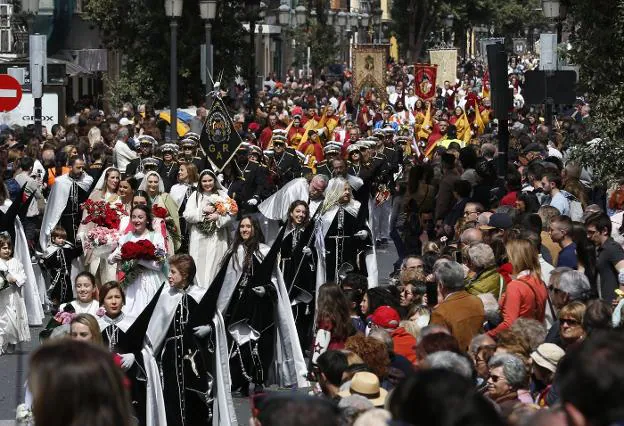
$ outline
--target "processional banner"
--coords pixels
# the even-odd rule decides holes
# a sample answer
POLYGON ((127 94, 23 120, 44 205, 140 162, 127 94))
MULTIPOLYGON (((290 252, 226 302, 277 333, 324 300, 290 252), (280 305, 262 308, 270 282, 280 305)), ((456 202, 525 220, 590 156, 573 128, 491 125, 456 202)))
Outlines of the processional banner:
POLYGON ((457 49, 445 49, 429 50, 430 58, 430 64, 434 64, 438 66, 437 72, 438 80, 442 86, 445 81, 449 81, 453 85, 457 78, 457 49))
POLYGON ((414 86, 416 95, 420 98, 426 100, 436 97, 436 81, 438 65, 424 64, 414 64, 414 71, 415 82, 414 86))
POLYGON ((388 45, 360 45, 353 48, 353 79, 354 97, 356 101, 361 96, 366 96, 368 90, 374 88, 379 99, 383 102, 387 102, 386 83, 386 68, 388 49, 388 45))

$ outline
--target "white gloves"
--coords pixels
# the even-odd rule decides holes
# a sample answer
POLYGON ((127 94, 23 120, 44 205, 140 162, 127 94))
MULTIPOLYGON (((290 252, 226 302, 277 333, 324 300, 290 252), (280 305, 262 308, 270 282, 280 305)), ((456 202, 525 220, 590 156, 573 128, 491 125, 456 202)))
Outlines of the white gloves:
POLYGON ((256 286, 258 287, 253 287, 252 289, 257 296, 262 297, 266 294, 266 290, 265 288, 261 286, 256 286))
POLYGON ((302 251, 303 255, 307 256, 311 256, 312 255, 312 251, 310 247, 306 246, 302 249, 302 251))
POLYGON ((124 371, 126 371, 130 369, 134 363, 135 362, 135 358, 134 354, 130 353, 126 353, 128 354, 122 354, 120 355, 122 360, 121 362, 121 366, 124 371))
POLYGON ((366 239, 368 237, 368 233, 366 230, 362 230, 354 234, 354 238, 355 237, 362 240, 366 239))
POLYGON ((256 206, 258 204, 258 200, 254 198, 253 198, 247 201, 248 206, 249 205, 252 206, 256 206))
POLYGON ((204 338, 209 335, 212 331, 212 327, 209 325, 205 325, 201 326, 198 326, 193 328, 194 335, 199 338, 204 338))

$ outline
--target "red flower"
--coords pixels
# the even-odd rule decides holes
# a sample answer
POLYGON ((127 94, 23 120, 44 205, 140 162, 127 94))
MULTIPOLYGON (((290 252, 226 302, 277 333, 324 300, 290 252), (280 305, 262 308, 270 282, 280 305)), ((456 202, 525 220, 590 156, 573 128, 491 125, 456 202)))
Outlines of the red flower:
POLYGON ((154 216, 160 218, 164 219, 168 216, 168 212, 166 208, 158 206, 156 203, 152 208, 152 212, 154 216))
POLYGON ((131 241, 124 243, 121 248, 121 254, 123 260, 132 260, 137 259, 148 260, 152 260, 156 258, 156 248, 151 241, 147 240, 141 240, 134 242, 131 241))

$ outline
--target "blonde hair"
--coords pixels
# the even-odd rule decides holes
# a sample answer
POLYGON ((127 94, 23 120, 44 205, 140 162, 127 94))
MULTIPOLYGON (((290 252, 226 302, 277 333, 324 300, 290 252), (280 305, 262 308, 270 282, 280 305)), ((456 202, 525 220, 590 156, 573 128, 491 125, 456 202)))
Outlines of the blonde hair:
POLYGON ((567 317, 565 316, 571 317, 578 321, 581 326, 583 323, 584 317, 586 310, 586 305, 579 301, 574 301, 564 306, 560 311, 559 318, 567 317))
POLYGON ((513 273, 516 274, 526 270, 530 270, 530 273, 539 277, 541 276, 541 266, 540 268, 538 253, 529 240, 525 239, 515 239, 507 242, 506 246, 506 250, 509 261, 511 264, 513 269, 513 273))
POLYGON ((71 326, 76 323, 78 323, 87 326, 91 332, 92 338, 91 342, 97 345, 104 345, 99 325, 95 317, 90 314, 77 314, 72 320, 70 326, 70 334, 71 332, 71 326))

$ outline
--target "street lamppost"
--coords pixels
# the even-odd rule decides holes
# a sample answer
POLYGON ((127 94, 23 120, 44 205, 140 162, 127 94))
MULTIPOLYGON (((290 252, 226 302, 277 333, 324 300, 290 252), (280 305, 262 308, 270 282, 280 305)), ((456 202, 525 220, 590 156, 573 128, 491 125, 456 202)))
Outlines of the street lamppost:
POLYGON ((344 11, 339 11, 336 16, 336 24, 338 28, 340 35, 340 43, 341 61, 344 62, 345 55, 344 54, 344 36, 343 31, 346 27, 348 18, 348 14, 344 11))
MULTIPOLYGON (((453 46, 453 42, 452 35, 453 34, 452 30, 454 19, 454 15, 450 14, 443 18, 444 29, 445 27, 448 31, 449 35, 449 45, 453 46)), ((442 41, 445 47, 448 46, 446 40, 446 36, 443 28, 443 34, 442 41)))
POLYGON ((266 5, 259 0, 250 0, 248 3, 248 14, 250 38, 250 46, 251 50, 250 55, 250 75, 249 79, 250 107, 250 115, 255 119, 256 89, 256 66, 255 62, 256 58, 255 52, 256 48, 255 43, 255 36, 256 24, 262 20, 265 13, 266 5))
MULTIPOLYGON (((542 7, 543 13, 546 18, 555 22, 561 17, 561 4, 559 0, 542 0, 542 7)), ((554 107, 552 99, 548 98, 550 99, 546 99, 545 108, 545 124, 551 129, 553 122, 553 111, 554 107)), ((556 48, 554 53, 553 51, 554 58, 553 62, 555 71, 557 67, 556 48)), ((556 26, 553 32, 558 33, 558 29, 556 26)), ((559 34, 557 34, 557 42, 559 42, 559 34)))
POLYGON ((28 27, 28 33, 33 34, 34 21, 35 17, 39 12, 40 0, 22 0, 22 10, 26 15, 26 19, 28 27))
POLYGON ((178 139, 177 128, 177 51, 177 32, 178 24, 177 19, 182 16, 183 0, 165 0, 165 15, 170 18, 171 41, 170 56, 170 130, 170 140, 175 143, 178 139))
POLYGON ((377 26, 378 30, 378 43, 381 43, 382 35, 382 24, 381 26, 383 11, 380 5, 378 4, 375 9, 373 13, 374 15, 374 24, 377 26))
POLYGON ((212 49, 211 36, 212 21, 216 18, 217 4, 217 0, 200 0, 200 14, 205 23, 205 38, 206 76, 206 107, 210 107, 211 99, 210 92, 212 88, 209 82, 212 80, 213 70, 212 57, 211 53, 212 49))
MULTIPOLYGON (((25 14, 28 27, 28 34, 30 35, 34 34, 34 20, 39 11, 39 0, 22 0, 22 9, 25 14)), ((34 106, 33 110, 34 116, 35 135, 40 137, 42 134, 42 99, 43 91, 37 95, 35 90, 32 91, 33 96, 34 106)), ((29 51, 29 56, 31 87, 34 89, 35 85, 33 80, 37 76, 41 77, 41 86, 43 83, 43 71, 40 73, 35 73, 34 71, 37 66, 36 62, 33 59, 32 51, 33 47, 30 43, 30 36, 28 45, 29 51)))
POLYGON ((358 40, 358 44, 361 43, 365 43, 366 36, 366 32, 368 28, 370 19, 370 17, 368 13, 365 12, 360 15, 360 26, 361 30, 359 33, 358 40))

